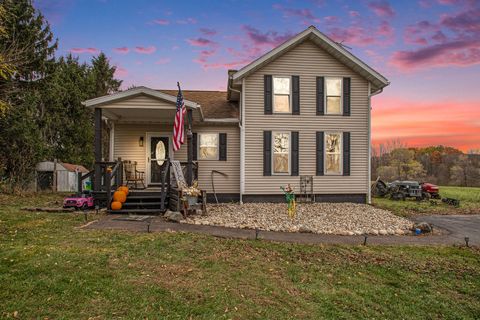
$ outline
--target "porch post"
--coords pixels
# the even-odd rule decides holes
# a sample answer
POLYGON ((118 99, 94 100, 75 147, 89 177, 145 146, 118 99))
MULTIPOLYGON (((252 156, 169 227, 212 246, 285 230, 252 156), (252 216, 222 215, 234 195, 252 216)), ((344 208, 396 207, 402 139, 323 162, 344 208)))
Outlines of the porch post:
POLYGON ((95 169, 94 182, 94 191, 101 191, 102 177, 102 169, 100 163, 102 160, 102 110, 99 108, 95 108, 94 115, 94 123, 95 129, 94 146, 95 164, 94 171, 95 169))
POLYGON ((187 112, 188 123, 187 138, 187 144, 188 148, 187 153, 188 151, 187 158, 188 161, 187 166, 187 183, 190 187, 191 186, 193 182, 193 142, 192 123, 193 119, 192 114, 192 109, 188 109, 187 112))

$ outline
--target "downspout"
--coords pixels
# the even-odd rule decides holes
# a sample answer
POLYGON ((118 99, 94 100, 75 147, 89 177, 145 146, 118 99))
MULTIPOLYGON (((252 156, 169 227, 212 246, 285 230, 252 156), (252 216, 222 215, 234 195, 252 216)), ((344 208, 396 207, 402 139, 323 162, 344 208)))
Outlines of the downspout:
POLYGON ((368 82, 368 117, 367 121, 368 125, 368 160, 367 193, 367 203, 370 204, 372 203, 371 198, 371 181, 370 183, 371 177, 371 152, 372 154, 371 142, 371 97, 378 94, 383 92, 383 88, 380 89, 373 93, 371 93, 371 84, 372 83, 368 82))
POLYGON ((239 198, 240 204, 243 204, 243 195, 245 187, 245 134, 245 130, 243 122, 244 116, 244 89, 245 79, 242 79, 242 91, 233 88, 229 85, 229 89, 240 94, 240 119, 239 123, 240 135, 240 191, 239 198))

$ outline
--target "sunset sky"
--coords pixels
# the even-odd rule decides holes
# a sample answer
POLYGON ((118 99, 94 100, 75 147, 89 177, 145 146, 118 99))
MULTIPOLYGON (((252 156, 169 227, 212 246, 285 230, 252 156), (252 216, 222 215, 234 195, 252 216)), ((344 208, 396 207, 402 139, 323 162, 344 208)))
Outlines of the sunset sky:
POLYGON ((480 0, 405 0, 401 1, 373 0, 344 1, 340 0, 282 1, 205 1, 35 0, 35 5, 47 17, 59 42, 59 55, 71 52, 83 61, 103 51, 117 68, 116 76, 124 81, 124 88, 135 85, 166 89, 174 88, 177 81, 181 81, 184 89, 226 90, 226 70, 241 67, 310 25, 314 25, 327 35, 351 48, 351 52, 388 78, 392 84, 373 100, 372 139, 375 144, 398 138, 409 146, 418 146, 444 144, 466 150, 480 148, 480 0))

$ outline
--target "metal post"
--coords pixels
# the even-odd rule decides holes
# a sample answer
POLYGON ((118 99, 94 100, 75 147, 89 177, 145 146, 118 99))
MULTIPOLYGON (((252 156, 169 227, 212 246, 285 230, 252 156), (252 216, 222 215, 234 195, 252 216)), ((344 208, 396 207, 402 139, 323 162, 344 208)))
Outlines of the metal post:
POLYGON ((105 174, 105 179, 106 179, 105 183, 107 199, 107 209, 111 208, 110 207, 111 202, 112 198, 111 189, 111 172, 107 170, 105 174))
POLYGON ((102 175, 102 169, 100 163, 102 159, 102 110, 99 108, 95 108, 94 115, 95 134, 94 143, 95 165, 94 187, 94 191, 101 191, 102 175))
POLYGON ((53 168, 53 188, 52 188, 54 192, 56 192, 58 191, 58 187, 57 182, 58 184, 57 173, 57 159, 54 159, 53 168))
POLYGON ((79 171, 77 173, 77 193, 78 195, 82 194, 83 189, 82 182, 82 173, 83 172, 79 171))
POLYGON ((187 183, 190 187, 191 186, 193 182, 193 142, 192 123, 193 119, 192 114, 192 109, 188 109, 187 112, 188 123, 187 138, 188 153, 187 174, 187 183))

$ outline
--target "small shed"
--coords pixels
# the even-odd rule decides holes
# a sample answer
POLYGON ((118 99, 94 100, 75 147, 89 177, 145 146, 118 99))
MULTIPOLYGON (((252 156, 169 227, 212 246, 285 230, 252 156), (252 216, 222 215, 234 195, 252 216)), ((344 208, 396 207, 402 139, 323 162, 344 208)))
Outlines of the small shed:
POLYGON ((90 171, 81 165, 52 161, 44 161, 38 163, 36 167, 36 191, 49 190, 63 192, 76 192, 78 188, 77 181, 78 173, 86 174, 90 171))

